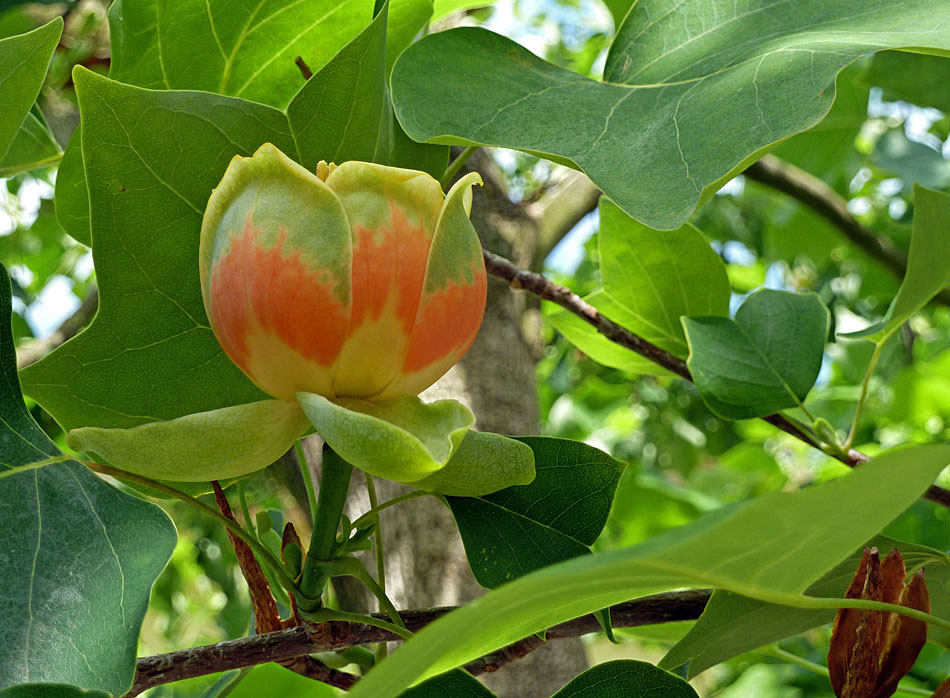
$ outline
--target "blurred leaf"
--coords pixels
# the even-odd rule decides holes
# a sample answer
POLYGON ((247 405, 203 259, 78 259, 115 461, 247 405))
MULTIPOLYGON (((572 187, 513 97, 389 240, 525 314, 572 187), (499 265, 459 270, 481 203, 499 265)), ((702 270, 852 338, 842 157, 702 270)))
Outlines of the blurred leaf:
POLYGON ((914 192, 915 207, 913 231, 905 276, 897 295, 892 302, 883 320, 861 331, 844 335, 853 338, 864 337, 877 341, 883 341, 914 313, 925 305, 937 293, 950 285, 950 193, 929 190, 915 183, 914 192))
POLYGON ((433 0, 433 13, 430 21, 435 22, 453 13, 493 5, 497 0, 433 0))
POLYGON ((160 508, 114 489, 76 462, 66 459, 32 419, 22 399, 17 378, 15 352, 10 331, 10 282, 5 270, 0 266, 0 423, 0 520, 5 521, 0 537, 3 564, 0 568, 0 624, 7 634, 0 655, 0 688, 28 681, 72 683, 121 695, 131 686, 140 626, 148 603, 149 589, 168 559, 176 539, 175 528, 160 508))
POLYGON ((926 187, 933 189, 946 189, 950 179, 950 165, 937 150, 924 144, 909 140, 902 130, 889 130, 877 141, 873 155, 876 166, 894 173, 907 183, 917 182, 926 187))
POLYGON ((37 114, 38 110, 34 109, 27 116, 15 137, 0 165, 0 177, 8 177, 37 168, 53 165, 59 161, 61 154, 59 147, 43 120, 37 114))
POLYGON ((520 437, 534 452, 536 477, 530 484, 512 487, 481 497, 446 497, 460 531, 468 560, 477 581, 484 587, 493 588, 540 568, 587 553, 604 526, 624 464, 595 448, 569 440, 539 437, 520 437))
POLYGON ((864 79, 868 85, 882 87, 884 99, 891 101, 902 100, 924 107, 931 107, 950 112, 950 61, 947 57, 899 51, 884 51, 875 54, 867 74, 864 79))
POLYGON ((112 698, 112 694, 107 692, 95 690, 85 690, 74 686, 58 683, 29 683, 10 687, 0 691, 0 698, 112 698))
POLYGON ((818 376, 828 331, 829 313, 816 294, 799 294, 763 289, 750 295, 734 318, 683 318, 690 347, 689 368, 700 395, 713 412, 727 419, 742 419, 771 414, 782 409, 800 406, 818 376))
POLYGON ((713 586, 756 598, 795 607, 809 607, 803 591, 912 503, 950 460, 950 446, 922 446, 895 451, 872 460, 842 478, 793 493, 781 493, 727 507, 636 547, 577 558, 543 569, 509 583, 429 625, 361 680, 350 693, 351 698, 393 698, 414 682, 425 679, 557 623, 641 595, 687 586, 713 586), (901 478, 892 477, 899 469, 901 478))
POLYGON ((728 316, 730 291, 725 265, 699 231, 691 225, 687 224, 675 230, 661 232, 640 224, 607 199, 600 198, 601 229, 598 236, 600 268, 605 293, 626 311, 625 321, 611 317, 633 332, 677 356, 686 357, 687 347, 680 317, 685 315, 728 316))
POLYGON ((50 59, 62 32, 63 22, 61 18, 56 18, 45 25, 30 32, 0 40, 0 90, 3 94, 3 103, 0 107, 0 161, 4 161, 39 92, 45 78, 50 59))
POLYGON ((630 660, 615 660, 598 665, 578 675, 551 698, 614 698, 619 695, 629 698, 650 698, 661 695, 665 698, 698 698, 698 694, 686 681, 647 662, 630 660))
POLYGON ((292 672, 276 664, 270 663, 260 665, 252 669, 249 675, 242 679, 234 689, 228 694, 228 698, 260 698, 264 696, 291 696, 295 698, 334 698, 339 695, 337 690, 330 686, 292 672))
POLYGON ((580 168, 624 211, 651 227, 670 229, 680 226, 705 199, 767 147, 818 123, 831 107, 835 93, 834 80, 841 69, 866 52, 894 46, 916 46, 939 50, 950 50, 950 36, 935 29, 950 16, 949 8, 920 0, 896 7, 888 0, 871 0, 775 6, 770 0, 757 0, 737 11, 696 0, 671 5, 665 0, 637 1, 618 32, 606 62, 604 82, 595 82, 547 63, 510 40, 478 28, 459 28, 427 36, 406 50, 393 69, 392 84, 397 114, 408 134, 416 140, 438 143, 494 145, 534 152, 580 168))

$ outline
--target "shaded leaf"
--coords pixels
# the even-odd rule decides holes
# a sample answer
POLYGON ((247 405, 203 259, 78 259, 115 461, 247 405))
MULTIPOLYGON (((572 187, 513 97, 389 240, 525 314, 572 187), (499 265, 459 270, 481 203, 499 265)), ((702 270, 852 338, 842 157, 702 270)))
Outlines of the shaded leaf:
POLYGON ((351 698, 392 698, 414 682, 438 674, 554 624, 638 596, 686 586, 716 586, 762 600, 807 608, 811 600, 801 594, 811 584, 910 505, 950 461, 950 445, 907 448, 878 457, 844 477, 793 493, 780 493, 719 510, 681 528, 671 530, 642 545, 569 560, 515 580, 432 623, 361 680, 350 693, 351 698), (845 499, 851 506, 839 506, 845 499))
POLYGON ((536 477, 530 484, 512 487, 481 497, 447 497, 448 502, 460 531, 469 563, 479 584, 488 588, 493 588, 540 568, 587 553, 605 524, 624 464, 595 448, 571 440, 539 437, 520 437, 534 452, 536 477))
POLYGON ((93 690, 85 690, 72 685, 55 683, 29 683, 10 687, 0 691, 0 698, 112 698, 112 694, 103 691, 93 690))
POLYGON ((661 695, 665 698, 698 698, 698 694, 686 681, 647 662, 630 660, 616 660, 597 665, 575 677, 551 698, 615 698, 619 696, 626 698, 650 698, 661 695))
MULTIPOLYGON (((150 587, 168 559, 176 542, 175 528, 161 509, 115 489, 63 455, 35 423, 24 405, 17 380, 15 353, 10 332, 10 283, 6 272, 0 267, 0 450, 0 517, 5 523, 0 535, 0 625, 6 632, 0 655, 0 688, 31 681, 75 684, 122 695, 132 683, 139 630, 148 602, 150 587)), ((57 695, 64 687, 14 690, 10 695, 57 695)))
POLYGON ((899 51, 883 51, 875 54, 865 78, 866 84, 883 88, 883 98, 889 101, 904 100, 923 107, 932 107, 945 111, 950 111, 950 60, 943 56, 929 55, 899 51))
POLYGON ((453 698, 492 698, 496 695, 490 691, 477 680, 462 670, 456 670, 430 679, 401 693, 399 698, 445 698, 449 696, 453 698))
POLYGON ((606 62, 604 82, 597 82, 546 63, 512 41, 478 28, 460 28, 431 35, 411 46, 397 62, 391 77, 397 114, 408 134, 416 140, 440 143, 494 145, 536 152, 580 167, 623 211, 652 227, 673 229, 685 222, 702 201, 767 147, 818 123, 832 106, 837 73, 860 55, 884 48, 910 46, 950 50, 950 36, 942 29, 950 10, 927 0, 915 0, 896 7, 888 0, 848 0, 834 3, 758 0, 738 6, 692 0, 671 5, 665 0, 642 0, 634 5, 618 32, 606 62))
POLYGON ((56 18, 43 26, 24 34, 0 39, 0 92, 3 96, 3 102, 0 108, 0 161, 4 160, 35 100, 44 81, 51 56, 62 32, 63 19, 56 18))
POLYGON ((35 107, 21 126, 0 165, 0 177, 10 177, 16 174, 39 168, 56 164, 60 160, 61 152, 58 145, 35 107))
POLYGON ((915 312, 924 306, 937 292, 950 285, 950 205, 950 194, 931 190, 916 184, 914 190, 914 220, 906 274, 897 295, 892 302, 883 320, 861 331, 844 335, 849 338, 865 337, 881 343, 915 312))
POLYGON ((718 317, 682 318, 690 346, 690 355, 687 363, 701 397, 714 413, 728 419, 742 419, 765 415, 800 405, 816 380, 821 364, 829 322, 829 311, 815 294, 799 294, 763 289, 751 294, 732 319, 718 317))

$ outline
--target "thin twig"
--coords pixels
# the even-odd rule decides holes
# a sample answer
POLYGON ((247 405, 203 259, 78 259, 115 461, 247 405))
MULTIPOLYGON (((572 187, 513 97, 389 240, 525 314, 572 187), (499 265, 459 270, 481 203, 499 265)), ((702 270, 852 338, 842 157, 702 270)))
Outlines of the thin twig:
MULTIPOLYGON (((131 698, 152 687, 184 679, 270 662, 287 662, 310 654, 399 639, 396 635, 377 627, 356 623, 332 621, 319 625, 312 634, 304 626, 138 659, 135 682, 125 698, 131 698)), ((709 589, 657 594, 610 607, 613 627, 632 627, 699 618, 711 593, 709 589)), ((502 665, 537 648, 542 643, 529 638, 474 662, 469 666, 476 674, 497 670, 502 665)), ((548 639, 574 637, 601 630, 593 614, 553 626, 545 634, 548 639)), ((402 616, 410 630, 417 631, 453 609, 448 607, 403 612, 402 616)), ((313 676, 328 683, 350 680, 335 673, 331 681, 313 676)))
MULTIPOLYGON (((653 344, 600 314, 595 308, 565 287, 553 283, 541 274, 521 269, 508 260, 485 250, 483 254, 487 271, 491 274, 508 282, 513 288, 525 290, 545 300, 555 303, 585 321, 610 340, 650 360, 684 379, 693 381, 688 369, 683 360, 653 344)), ((775 414, 762 417, 762 419, 788 434, 814 447, 818 447, 817 442, 802 426, 782 415, 775 414)), ((830 453, 826 454, 853 468, 870 459, 858 450, 851 449, 840 454, 830 453)), ((950 509, 950 491, 932 485, 923 496, 927 499, 950 509)))
MULTIPOLYGON (((859 222, 848 210, 846 200, 820 179, 772 155, 766 155, 746 169, 743 174, 749 178, 767 185, 796 199, 827 220, 850 240, 882 264, 902 280, 907 271, 907 256, 887 238, 879 235, 859 222)), ((934 299, 941 304, 950 306, 950 290, 944 289, 934 299)))

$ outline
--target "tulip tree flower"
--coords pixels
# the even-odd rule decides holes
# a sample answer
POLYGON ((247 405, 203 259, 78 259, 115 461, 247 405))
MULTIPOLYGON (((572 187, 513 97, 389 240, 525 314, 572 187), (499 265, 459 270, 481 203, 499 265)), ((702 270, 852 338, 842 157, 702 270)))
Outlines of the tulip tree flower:
POLYGON ((476 495, 533 479, 533 457, 528 446, 503 437, 469 431, 475 419, 468 409, 453 399, 426 404, 416 396, 452 367, 474 342, 484 311, 487 280, 480 244, 469 218, 472 186, 481 180, 475 172, 462 177, 445 196, 438 182, 426 173, 351 160, 336 166, 320 162, 315 173, 301 167, 271 144, 265 144, 251 157, 234 157, 208 203, 202 224, 198 265, 205 311, 222 349, 258 387, 274 398, 126 429, 80 428, 69 433, 69 444, 131 471, 161 479, 196 482, 242 475, 267 467, 312 426, 343 459, 372 474, 449 494, 476 495))

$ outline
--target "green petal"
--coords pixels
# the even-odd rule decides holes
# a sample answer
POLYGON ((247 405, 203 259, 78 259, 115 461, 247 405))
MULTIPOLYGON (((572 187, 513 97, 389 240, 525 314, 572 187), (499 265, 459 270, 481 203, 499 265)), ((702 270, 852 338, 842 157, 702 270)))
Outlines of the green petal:
POLYGON ((447 495, 473 497, 489 494, 511 486, 529 484, 535 479, 535 467, 533 450, 526 444, 494 433, 469 431, 456 452, 443 468, 421 480, 408 484, 418 489, 447 495))
POLYGON ((173 420, 153 422, 129 429, 108 429, 88 427, 71 430, 67 436, 68 445, 75 450, 90 453, 124 470, 156 479, 189 482, 198 482, 236 477, 262 469, 278 459, 308 427, 307 420, 296 403, 276 400, 265 400, 257 402, 187 415, 173 420))
POLYGON ((455 400, 442 400, 426 404, 416 396, 407 396, 387 402, 375 403, 353 399, 342 399, 332 402, 319 395, 300 392, 297 399, 316 430, 333 450, 353 465, 371 474, 400 482, 415 482, 443 468, 458 448, 474 422, 474 416, 465 406, 455 400))

